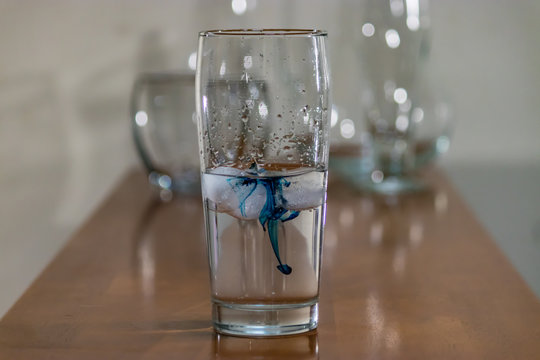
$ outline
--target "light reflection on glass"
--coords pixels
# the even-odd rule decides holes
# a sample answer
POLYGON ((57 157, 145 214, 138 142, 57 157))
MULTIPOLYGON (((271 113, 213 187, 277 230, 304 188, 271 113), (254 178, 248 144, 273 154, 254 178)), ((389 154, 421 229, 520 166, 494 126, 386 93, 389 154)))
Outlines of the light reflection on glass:
POLYGON ((446 136, 441 136, 437 139, 436 144, 436 148, 438 153, 444 153, 448 151, 450 145, 450 141, 448 137, 446 136))
POLYGON ((419 14, 419 0, 406 0, 407 17, 406 22, 407 26, 411 31, 415 31, 419 29, 420 25, 419 14))
POLYGON ((252 64, 253 64, 252 60, 252 56, 248 55, 249 56, 245 56, 243 61, 244 67, 245 69, 249 69, 252 68, 252 64))
POLYGON ((258 109, 259 113, 262 118, 266 118, 268 114, 268 110, 267 105, 263 102, 262 101, 259 105, 258 109))
POLYGON ((411 117, 414 123, 418 124, 419 123, 423 120, 424 116, 424 112, 422 108, 418 107, 416 108, 414 108, 411 114, 411 117))
POLYGON ((172 183, 170 176, 166 175, 160 175, 158 181, 159 186, 163 188, 168 189, 171 187, 172 183))
POLYGON ((390 29, 386 31, 385 35, 385 39, 388 46, 389 47, 393 49, 399 47, 400 43, 400 37, 398 32, 394 29, 390 29))
POLYGON ((340 128, 340 132, 343 138, 349 139, 352 138, 355 134, 355 127, 353 121, 350 119, 344 119, 341 121, 340 128))
POLYGON ((363 24, 361 31, 364 36, 369 37, 373 36, 375 32, 375 28, 374 25, 368 22, 368 23, 363 24))
POLYGON ((148 116, 146 112, 141 110, 142 111, 138 111, 135 116, 135 121, 136 123, 139 127, 143 127, 147 125, 148 121, 148 116))
POLYGON ((207 111, 208 107, 208 101, 207 96, 203 96, 202 99, 203 107, 203 111, 207 111))
POLYGON ((220 76, 224 76, 226 72, 226 65, 225 61, 223 61, 220 67, 220 68, 219 72, 220 76))
POLYGON ((393 94, 394 101, 399 104, 403 104, 407 101, 408 97, 407 91, 403 88, 396 88, 393 94))
POLYGON ((374 170, 371 174, 371 180, 375 183, 380 183, 383 181, 384 177, 384 175, 382 171, 378 170, 374 170))
POLYGON ((330 122, 331 127, 333 127, 337 124, 338 120, 338 114, 339 116, 338 110, 334 107, 332 107, 331 114, 331 124, 330 122))
POLYGON ((396 120, 395 125, 397 130, 404 132, 406 131, 409 125, 409 120, 407 116, 408 115, 399 115, 396 120))
POLYGON ((232 0, 231 5, 231 7, 233 11, 236 15, 241 15, 245 13, 247 9, 247 1, 245 0, 232 0))
POLYGON ((192 52, 189 56, 188 61, 188 65, 191 70, 195 70, 196 69, 197 61, 197 54, 196 52, 192 52))

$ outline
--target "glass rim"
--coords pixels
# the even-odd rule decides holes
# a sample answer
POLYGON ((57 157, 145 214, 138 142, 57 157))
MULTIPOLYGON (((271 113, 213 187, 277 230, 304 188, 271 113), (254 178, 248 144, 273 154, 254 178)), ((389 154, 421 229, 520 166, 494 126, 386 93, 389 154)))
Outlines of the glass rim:
POLYGON ((287 29, 283 28, 269 29, 253 29, 249 28, 247 29, 224 29, 208 30, 199 32, 199 36, 202 37, 240 36, 248 36, 271 37, 310 37, 327 36, 327 31, 315 29, 287 29))

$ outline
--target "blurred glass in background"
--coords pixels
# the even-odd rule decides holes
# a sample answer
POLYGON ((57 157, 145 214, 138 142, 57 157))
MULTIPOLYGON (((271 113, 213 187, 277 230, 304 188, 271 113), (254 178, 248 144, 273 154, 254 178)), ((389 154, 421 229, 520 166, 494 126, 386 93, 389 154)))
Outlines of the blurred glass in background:
POLYGON ((198 148, 195 104, 195 76, 191 73, 167 72, 158 72, 144 73, 138 76, 133 89, 130 108, 131 124, 136 149, 148 175, 149 182, 159 191, 159 195, 162 200, 170 200, 174 192, 189 194, 200 194, 199 154, 198 148))
POLYGON ((425 75, 425 67, 428 60, 430 36, 429 31, 430 24, 428 0, 392 0, 388 1, 366 0, 357 16, 360 21, 343 21, 345 31, 341 33, 340 42, 349 42, 352 49, 350 54, 335 58, 334 69, 346 68, 348 71, 337 71, 337 75, 345 78, 339 83, 348 85, 335 87, 335 104, 332 116, 331 170, 360 189, 385 193, 395 193, 420 190, 424 188, 423 184, 412 175, 440 154, 448 150, 451 124, 451 108, 445 100, 437 98, 433 89, 443 86, 425 75))

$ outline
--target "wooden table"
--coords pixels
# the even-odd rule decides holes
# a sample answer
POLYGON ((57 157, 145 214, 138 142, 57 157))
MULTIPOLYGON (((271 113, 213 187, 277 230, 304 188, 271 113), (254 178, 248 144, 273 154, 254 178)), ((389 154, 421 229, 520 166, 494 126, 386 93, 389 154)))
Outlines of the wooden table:
POLYGON ((216 335, 211 329, 208 276, 203 232, 201 200, 197 197, 184 197, 165 204, 158 202, 149 190, 142 172, 134 171, 126 176, 94 215, 90 218, 0 322, 0 359, 238 359, 242 358, 317 359, 399 358, 404 359, 540 359, 540 303, 496 246, 443 176, 436 172, 427 175, 433 189, 427 193, 385 199, 359 194, 338 183, 331 183, 329 189, 326 236, 324 246, 320 306, 320 324, 317 332, 284 338, 252 339, 216 335))

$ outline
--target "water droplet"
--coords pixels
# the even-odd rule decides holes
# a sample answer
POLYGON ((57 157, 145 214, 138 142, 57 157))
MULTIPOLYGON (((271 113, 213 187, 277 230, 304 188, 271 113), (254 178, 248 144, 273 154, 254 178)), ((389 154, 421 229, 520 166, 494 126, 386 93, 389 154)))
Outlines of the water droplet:
POLYGON ((290 155, 287 155, 287 158, 289 161, 293 159, 293 155, 292 154, 288 154, 290 155))

